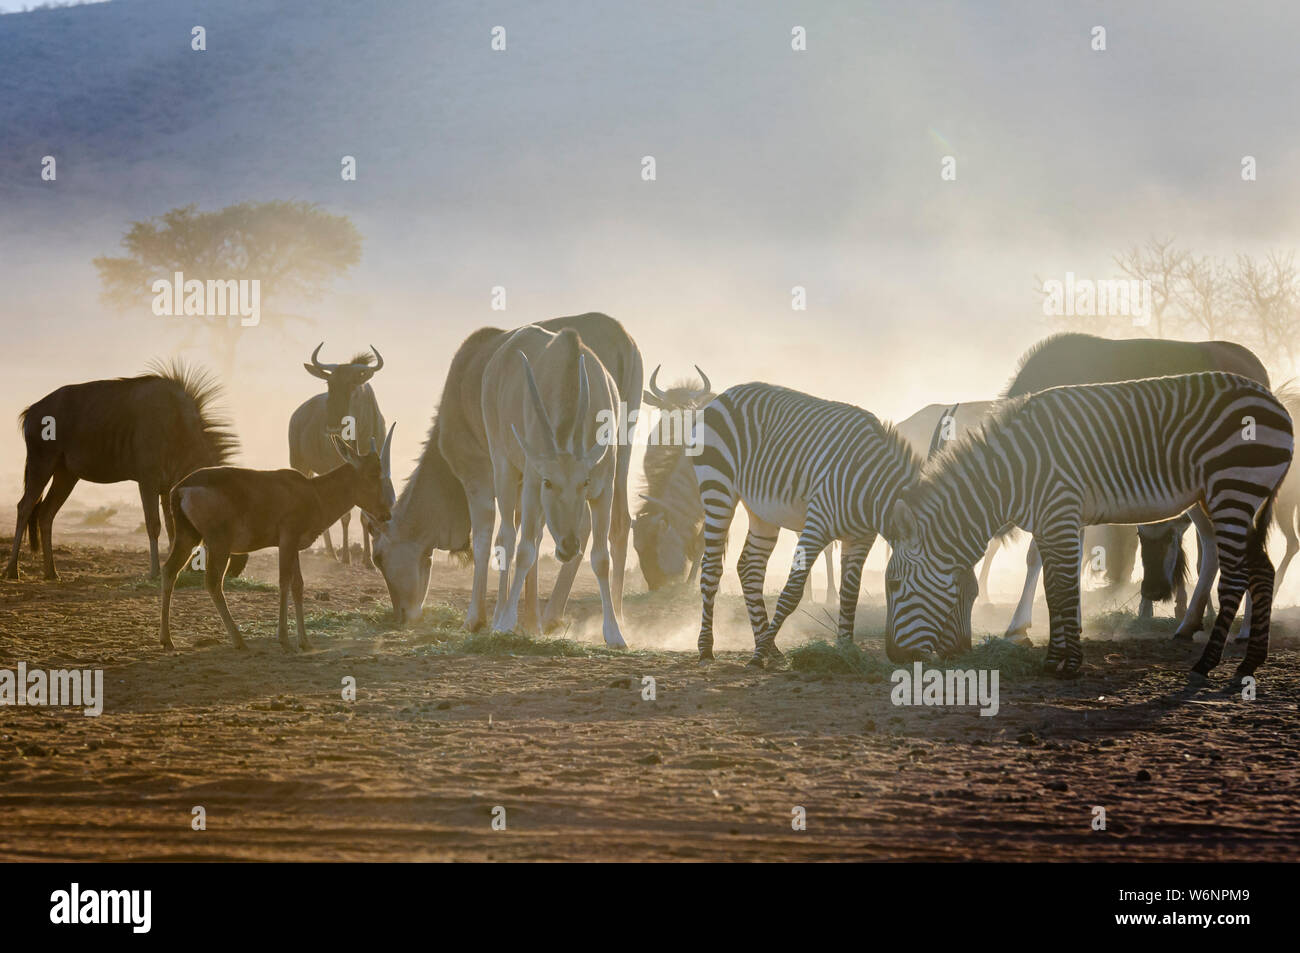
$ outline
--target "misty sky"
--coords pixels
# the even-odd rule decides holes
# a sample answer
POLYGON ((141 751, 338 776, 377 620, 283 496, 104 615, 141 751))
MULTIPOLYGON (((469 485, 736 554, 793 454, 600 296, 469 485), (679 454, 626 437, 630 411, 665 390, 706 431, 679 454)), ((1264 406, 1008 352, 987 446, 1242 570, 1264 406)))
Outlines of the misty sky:
MULTIPOLYGON (((1294 247, 1300 144, 1294 113, 1298 9, 1271 4, 1161 3, 496 3, 117 0, 95 6, 0 19, 0 277, 5 281, 2 420, 65 381, 132 373, 181 345, 184 320, 113 314, 99 303, 91 257, 113 253, 128 223, 192 201, 210 209, 245 199, 303 198, 353 217, 365 238, 362 264, 323 301, 304 306, 315 327, 248 332, 228 390, 249 466, 285 466, 287 417, 319 385, 299 367, 322 337, 333 361, 375 343, 389 363, 374 384, 387 417, 398 421, 398 461, 415 457, 453 350, 472 329, 600 309, 622 320, 641 346, 648 370, 661 362, 671 379, 699 362, 719 386, 759 378, 854 402, 897 420, 926 403, 991 397, 1008 380, 1020 351, 1048 332, 1033 277, 1113 274, 1112 254, 1155 233, 1216 254, 1294 247), (38 179, 43 154, 59 157, 58 183, 38 179), (340 181, 339 158, 357 156, 358 182, 340 181), (1258 158, 1259 181, 1241 182, 1241 156, 1258 158), (189 50, 192 25, 208 29, 208 51, 189 50), (790 310, 791 286, 807 287, 808 311, 790 310), (507 287, 509 310, 490 310, 490 289, 507 287), (506 26, 507 51, 490 51, 490 29, 506 26), (957 158, 957 182, 940 181, 943 156, 957 158), (656 157, 658 181, 641 181, 642 156, 656 157), (807 28, 807 51, 791 51, 792 26, 807 28), (1107 28, 1107 51, 1090 49, 1093 26, 1107 28)), ((2 425, 0 480, 16 500, 22 441, 2 425)), ((209 362, 201 337, 185 357, 209 362)))

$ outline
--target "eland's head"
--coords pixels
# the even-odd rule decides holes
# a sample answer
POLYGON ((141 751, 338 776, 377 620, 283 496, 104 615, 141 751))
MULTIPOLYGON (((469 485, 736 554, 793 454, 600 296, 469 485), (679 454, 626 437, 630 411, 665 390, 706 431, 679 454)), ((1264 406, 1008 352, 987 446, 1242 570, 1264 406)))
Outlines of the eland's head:
POLYGON ((886 597, 887 609, 886 654, 895 663, 930 660, 935 657, 947 658, 969 649, 971 644, 971 609, 978 592, 978 584, 972 567, 960 565, 932 544, 926 528, 906 500, 898 499, 890 510, 885 532, 893 547, 886 571, 886 597))
POLYGON ((312 375, 327 382, 326 416, 326 433, 339 434, 343 429, 342 418, 347 415, 354 392, 368 382, 384 365, 382 355, 371 345, 372 354, 359 354, 345 364, 323 363, 319 361, 319 354, 323 345, 322 341, 312 354, 311 363, 304 363, 304 368, 312 375))
POLYGON ((547 528, 557 543, 556 557, 564 563, 580 554, 584 541, 581 531, 584 513, 589 501, 612 491, 612 467, 600 466, 609 457, 611 446, 596 440, 587 443, 587 423, 591 404, 586 355, 578 351, 577 395, 571 432, 566 442, 560 440, 548 414, 529 360, 522 350, 518 352, 524 368, 528 393, 526 403, 534 413, 526 416, 522 430, 512 423, 511 428, 526 457, 527 468, 533 472, 540 485, 540 498, 547 528))

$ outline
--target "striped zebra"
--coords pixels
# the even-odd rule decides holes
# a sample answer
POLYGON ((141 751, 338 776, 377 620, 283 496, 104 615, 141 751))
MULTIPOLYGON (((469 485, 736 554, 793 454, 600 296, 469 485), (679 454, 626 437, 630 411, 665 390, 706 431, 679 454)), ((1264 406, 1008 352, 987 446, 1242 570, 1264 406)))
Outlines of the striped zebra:
MULTIPOLYGON (((919 475, 921 460, 895 431, 861 408, 762 383, 749 383, 729 388, 703 408, 696 437, 702 451, 692 460, 705 512, 704 545, 701 573, 702 615, 698 646, 702 662, 713 658, 713 615, 728 533, 738 503, 745 505, 750 525, 737 567, 755 639, 754 667, 782 657, 774 642, 783 622, 801 600, 810 567, 833 539, 843 541, 838 638, 851 641, 863 563, 893 502, 919 475), (767 564, 782 527, 800 533, 790 574, 769 622, 763 592, 767 564)), ((969 616, 964 633, 969 640, 969 616)))
POLYGON ((957 598, 956 572, 975 563, 992 537, 1010 523, 1033 533, 1043 560, 1051 633, 1045 668, 1064 678, 1078 676, 1082 655, 1079 641, 1081 536, 1084 525, 1107 523, 1149 523, 1171 518, 1194 506, 1212 528, 1221 567, 1219 616, 1193 676, 1203 679, 1220 660, 1227 632, 1247 587, 1253 595, 1251 638, 1237 677, 1251 674, 1266 658, 1274 570, 1263 549, 1273 497, 1290 464, 1294 444, 1291 418, 1282 403, 1262 385, 1239 375, 1214 372, 1104 384, 1057 387, 1007 401, 991 420, 938 457, 889 515, 888 533, 899 540, 887 569, 887 653, 892 661, 905 661, 953 648, 942 622, 957 598))

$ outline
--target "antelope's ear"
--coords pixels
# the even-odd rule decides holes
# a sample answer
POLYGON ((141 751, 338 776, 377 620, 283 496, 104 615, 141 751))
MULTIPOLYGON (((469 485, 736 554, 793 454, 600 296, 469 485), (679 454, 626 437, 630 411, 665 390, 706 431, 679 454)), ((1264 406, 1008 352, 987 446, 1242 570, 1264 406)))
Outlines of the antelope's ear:
POLYGON ((583 457, 584 466, 589 470, 595 468, 604 458, 611 448, 609 444, 597 442, 594 446, 587 450, 583 457))
POLYGON ((318 378, 328 381, 329 379, 329 373, 317 367, 310 363, 304 363, 303 366, 308 373, 318 378))
POLYGON ((915 513, 904 499, 899 499, 894 502, 885 521, 884 534, 891 542, 914 542, 919 533, 919 526, 915 513))

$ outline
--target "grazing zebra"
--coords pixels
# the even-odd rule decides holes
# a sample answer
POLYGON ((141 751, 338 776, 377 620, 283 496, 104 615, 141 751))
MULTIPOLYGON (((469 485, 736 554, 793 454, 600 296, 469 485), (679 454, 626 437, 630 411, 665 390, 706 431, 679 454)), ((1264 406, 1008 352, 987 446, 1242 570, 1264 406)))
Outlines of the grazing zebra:
POLYGON ((974 564, 991 538, 1009 523, 1034 533, 1043 563, 1052 633, 1044 667, 1062 677, 1078 676, 1080 665, 1080 551, 1083 526, 1102 523, 1148 523, 1170 518, 1193 506, 1211 530, 1221 566, 1220 611, 1204 653, 1192 672, 1203 678, 1220 660, 1227 632, 1246 587, 1253 593, 1251 640, 1237 677, 1252 673, 1266 658, 1274 570, 1263 548, 1272 499, 1290 464, 1294 444, 1291 418, 1282 403, 1262 385, 1238 375, 1213 372, 1104 384, 1057 387, 1006 401, 1002 411, 927 467, 916 487, 894 505, 885 532, 898 541, 887 569, 887 654, 896 662, 954 648, 942 621, 953 613, 958 594, 957 573, 974 564))
MULTIPOLYGON (((922 462, 902 437, 865 410, 768 384, 748 383, 727 389, 704 408, 696 437, 702 452, 693 460, 705 513, 705 546, 701 574, 702 614, 698 646, 702 662, 713 658, 713 613, 728 533, 738 502, 746 506, 750 526, 737 566, 755 638, 754 666, 781 656, 774 643, 783 621, 801 600, 810 566, 833 539, 843 540, 838 638, 852 639, 863 562, 889 509, 902 490, 917 479, 922 462), (800 532, 792 568, 769 623, 762 593, 767 563, 782 527, 800 532)), ((969 614, 963 632, 969 640, 969 614)))

